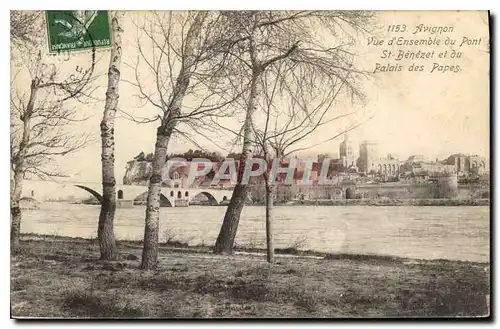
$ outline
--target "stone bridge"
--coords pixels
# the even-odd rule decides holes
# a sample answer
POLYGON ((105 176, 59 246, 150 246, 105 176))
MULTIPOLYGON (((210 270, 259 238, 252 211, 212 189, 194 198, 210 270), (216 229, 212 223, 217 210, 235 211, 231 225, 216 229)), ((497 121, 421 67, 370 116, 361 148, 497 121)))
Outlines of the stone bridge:
MULTIPOLYGON (((23 184, 23 190, 22 197, 30 197, 40 201, 61 201, 82 200, 87 198, 92 194, 97 200, 102 201, 102 187, 101 183, 78 182, 53 182, 47 181, 25 180, 23 184)), ((216 205, 231 198, 232 194, 232 190, 201 188, 180 188, 162 187, 161 192, 161 206, 166 207, 173 207, 181 205, 186 206, 194 200, 203 195, 209 204, 216 205)), ((127 200, 130 204, 141 205, 146 203, 148 186, 136 185, 123 185, 117 184, 116 189, 118 204, 127 200)))

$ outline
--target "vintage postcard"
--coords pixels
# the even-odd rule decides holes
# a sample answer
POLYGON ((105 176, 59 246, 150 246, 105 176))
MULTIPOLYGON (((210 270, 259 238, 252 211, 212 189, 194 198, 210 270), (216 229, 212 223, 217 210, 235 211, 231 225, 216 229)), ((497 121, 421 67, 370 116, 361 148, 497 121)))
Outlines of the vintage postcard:
POLYGON ((122 11, 69 10, 65 11, 10 11, 11 81, 10 99, 11 191, 11 318, 167 318, 490 318, 490 15, 483 11, 122 11))

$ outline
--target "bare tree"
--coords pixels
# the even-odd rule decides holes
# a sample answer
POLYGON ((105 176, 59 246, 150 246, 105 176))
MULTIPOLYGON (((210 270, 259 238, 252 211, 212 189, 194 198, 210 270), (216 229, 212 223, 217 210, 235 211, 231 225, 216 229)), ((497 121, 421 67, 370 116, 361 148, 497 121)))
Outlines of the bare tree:
POLYGON ((12 177, 11 186, 11 253, 17 253, 19 246, 20 227, 22 216, 19 203, 22 192, 23 179, 28 175, 35 175, 42 178, 62 175, 57 169, 55 158, 74 152, 85 146, 89 140, 88 134, 77 134, 69 129, 69 125, 87 119, 75 112, 75 107, 69 106, 68 99, 80 99, 91 93, 95 60, 95 52, 89 53, 89 68, 78 67, 75 73, 56 67, 57 59, 45 57, 42 38, 44 26, 43 17, 40 12, 22 12, 11 13, 11 41, 13 74, 11 80, 11 173, 12 177))
POLYGON ((116 200, 115 187, 116 183, 114 165, 115 156, 114 153, 114 129, 115 117, 118 105, 119 93, 120 70, 122 53, 121 41, 123 12, 116 11, 112 17, 112 47, 110 55, 110 62, 108 72, 108 85, 106 93, 106 101, 102 120, 100 125, 101 135, 101 146, 102 178, 103 192, 98 227, 98 236, 100 248, 101 259, 108 260, 116 259, 117 255, 117 250, 113 226, 116 208, 116 200))
POLYGON ((276 72, 270 72, 262 77, 263 93, 261 108, 264 119, 260 128, 255 121, 253 127, 254 142, 268 164, 264 173, 265 195, 265 207, 267 258, 268 263, 274 262, 273 230, 272 226, 274 218, 273 214, 276 184, 277 177, 273 174, 273 160, 280 164, 296 152, 306 150, 337 138, 342 134, 358 127, 366 122, 363 116, 345 130, 338 132, 327 133, 323 139, 310 140, 313 133, 322 127, 328 126, 330 132, 335 122, 347 117, 355 115, 358 111, 344 113, 340 110, 334 108, 333 104, 344 89, 345 81, 339 81, 338 85, 318 86, 305 92, 297 93, 296 89, 289 83, 282 79, 281 70, 283 65, 279 65, 276 72))
POLYGON ((156 267, 158 259, 158 241, 159 219, 161 184, 164 176, 168 145, 174 135, 190 138, 187 129, 198 129, 201 119, 214 115, 228 115, 223 113, 232 100, 224 94, 226 85, 217 83, 216 79, 223 63, 212 60, 222 46, 221 38, 223 17, 216 13, 201 11, 196 13, 188 12, 176 12, 154 13, 147 15, 143 23, 138 25, 138 56, 135 65, 129 65, 135 72, 135 81, 127 81, 137 88, 139 98, 157 109, 160 113, 155 118, 138 120, 142 122, 160 121, 157 133, 152 169, 148 192, 145 223, 144 242, 141 267, 146 270, 156 267))
POLYGON ((289 79, 296 87, 297 97, 307 93, 317 85, 334 86, 341 80, 354 97, 360 95, 356 83, 363 73, 355 67, 353 62, 354 54, 350 51, 355 41, 353 36, 360 31, 365 31, 369 27, 372 13, 364 11, 284 11, 274 12, 260 11, 248 12, 242 11, 225 13, 232 21, 238 34, 233 37, 233 46, 227 53, 241 64, 228 67, 228 75, 239 80, 249 80, 250 89, 245 95, 246 115, 242 131, 243 144, 237 183, 234 188, 232 197, 227 209, 214 249, 215 253, 231 253, 240 217, 248 191, 248 186, 241 183, 246 162, 252 157, 252 123, 254 115, 258 109, 258 102, 261 97, 261 77, 269 72, 276 72, 276 68, 283 62, 284 66, 280 74, 283 86, 289 79), (326 42, 321 38, 329 37, 331 42, 326 42))
POLYGON ((36 11, 18 11, 12 10, 10 13, 10 38, 11 42, 15 44, 15 46, 22 46, 26 44, 33 45, 37 42, 43 32, 38 24, 39 22, 40 24, 42 12, 36 11))

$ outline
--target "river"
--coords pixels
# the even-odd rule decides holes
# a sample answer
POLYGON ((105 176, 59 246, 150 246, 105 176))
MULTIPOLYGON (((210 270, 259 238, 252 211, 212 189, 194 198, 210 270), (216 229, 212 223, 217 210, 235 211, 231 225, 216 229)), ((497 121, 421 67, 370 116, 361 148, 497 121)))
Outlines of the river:
MULTIPOLYGON (((383 207, 349 206, 338 207, 326 206, 277 206, 275 210, 274 236, 276 249, 294 246, 304 250, 308 249, 327 252, 358 253, 366 253, 426 259, 445 259, 489 262, 490 227, 489 223, 490 209, 486 207, 383 207)), ((90 238, 97 236, 97 223, 100 206, 55 203, 42 203, 39 210, 24 210, 21 232, 90 238)), ((219 231, 226 207, 218 206, 192 206, 185 208, 161 208, 160 223, 160 240, 164 241, 168 236, 193 245, 202 243, 213 245, 219 231)), ((246 206, 243 211, 236 239, 236 244, 256 247, 265 247, 265 236, 264 207, 246 206)), ((116 209, 115 230, 118 239, 141 240, 143 235, 145 208, 141 207, 116 209)))

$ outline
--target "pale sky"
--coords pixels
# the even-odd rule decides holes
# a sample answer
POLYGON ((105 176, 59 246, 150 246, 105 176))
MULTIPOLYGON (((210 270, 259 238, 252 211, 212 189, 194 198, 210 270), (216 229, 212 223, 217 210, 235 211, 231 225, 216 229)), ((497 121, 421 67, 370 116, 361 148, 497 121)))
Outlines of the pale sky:
MULTIPOLYGON (((404 36, 415 38, 413 34, 414 26, 419 24, 441 26, 453 26, 453 33, 441 34, 457 39, 457 44, 453 48, 463 52, 462 58, 453 60, 420 60, 426 67, 424 72, 417 73, 405 71, 376 73, 369 79, 362 82, 362 87, 366 94, 365 104, 340 101, 335 104, 335 111, 364 111, 366 117, 373 113, 373 119, 349 134, 357 155, 359 142, 366 139, 379 143, 379 155, 390 153, 402 159, 414 154, 422 154, 429 159, 442 159, 453 153, 472 153, 489 157, 489 53, 485 51, 488 37, 487 12, 378 12, 380 28, 376 34, 382 39, 390 37, 386 31, 388 24, 406 24, 410 32, 404 36), (434 61, 449 65, 460 65, 461 73, 429 73, 434 61), (457 47, 463 37, 483 38, 482 46, 457 47)), ((62 170, 72 176, 72 180, 98 182, 101 176, 100 159, 99 124, 105 102, 91 105, 75 105, 93 117, 74 129, 94 131, 97 142, 76 153, 63 157, 58 161, 62 170)), ((156 124, 138 124, 118 117, 115 130, 116 164, 117 183, 121 183, 125 170, 125 164, 142 150, 146 153, 153 152, 156 132, 156 124)), ((359 42, 357 63, 366 70, 373 70, 375 63, 399 63, 379 58, 382 49, 408 49, 432 51, 433 47, 423 46, 411 48, 406 47, 368 47, 364 36, 359 42)), ((137 93, 133 86, 121 82, 120 89, 120 108, 129 113, 148 116, 156 112, 150 105, 138 109, 135 97, 137 93)), ((137 55, 134 25, 130 21, 131 15, 128 11, 124 28, 123 41, 124 62, 132 63, 137 55)), ((347 121, 336 122, 317 131, 308 143, 314 143, 313 139, 322 140, 342 130, 345 126, 354 123, 347 121)), ((318 146, 306 152, 312 155, 326 152, 338 155, 338 146, 341 138, 318 146)), ((169 152, 181 152, 196 147, 181 138, 177 138, 171 142, 169 152)), ((109 51, 99 51, 103 59, 98 64, 98 71, 105 72, 109 61, 109 51)), ((227 153, 201 137, 196 139, 201 145, 213 151, 227 153)), ((122 68, 122 79, 134 80, 133 71, 122 68)), ((451 45, 435 48, 435 52, 451 50, 451 45)), ((71 59, 63 64, 73 68, 76 62, 71 59)), ((412 61, 406 60, 398 62, 406 66, 412 61)), ((107 80, 104 76, 100 81, 104 86, 107 80)), ((422 33, 420 38, 426 38, 430 35, 422 33)), ((218 143, 225 146, 229 139, 218 143)), ((231 150, 238 151, 238 147, 231 150)))

